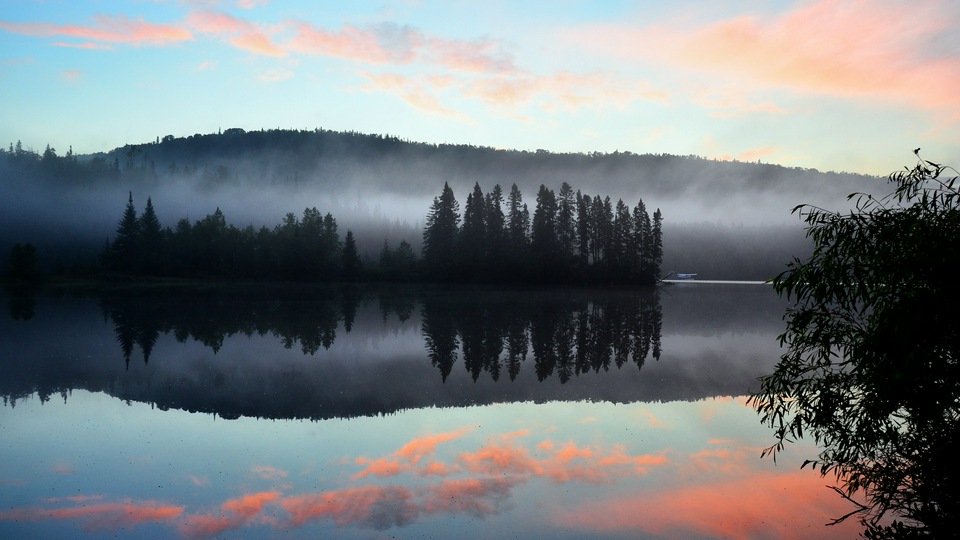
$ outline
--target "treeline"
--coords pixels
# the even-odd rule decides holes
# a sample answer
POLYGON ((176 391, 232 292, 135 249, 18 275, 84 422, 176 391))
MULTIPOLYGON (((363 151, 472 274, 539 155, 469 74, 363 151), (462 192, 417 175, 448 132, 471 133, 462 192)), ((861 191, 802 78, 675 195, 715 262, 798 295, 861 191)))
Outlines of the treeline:
POLYGON ((478 183, 467 197, 462 217, 459 204, 451 188, 445 183, 441 194, 434 199, 427 217, 423 237, 423 270, 434 280, 447 281, 574 283, 653 284, 660 278, 663 254, 662 235, 662 215, 658 209, 650 216, 642 199, 632 210, 620 199, 614 205, 609 197, 584 194, 564 182, 557 193, 541 184, 532 216, 516 183, 505 200, 501 187, 497 184, 490 193, 484 194, 478 183))
POLYGON ((323 215, 315 208, 306 208, 300 218, 289 212, 274 229, 264 226, 256 230, 252 225, 242 228, 228 224, 220 209, 193 223, 185 218, 180 219, 174 228, 162 227, 149 197, 142 214, 138 215, 130 192, 126 207, 118 225, 115 238, 103 247, 102 264, 106 270, 128 275, 149 276, 267 279, 302 281, 352 281, 360 276, 361 264, 352 232, 348 230, 342 242, 339 237, 336 219, 329 213, 323 215))
POLYGON ((173 228, 162 226, 150 198, 139 216, 131 192, 113 239, 104 245, 101 261, 106 272, 135 276, 192 278, 262 279, 317 282, 356 281, 530 282, 550 284, 595 283, 624 284, 653 284, 658 279, 663 254, 661 232, 662 217, 658 209, 651 218, 642 200, 631 211, 621 199, 614 206, 609 197, 585 195, 563 183, 558 194, 541 185, 532 217, 516 184, 505 201, 499 185, 485 195, 477 184, 467 199, 462 218, 452 189, 446 184, 431 206, 423 234, 423 254, 419 260, 409 243, 403 241, 395 248, 385 241, 377 262, 361 261, 352 230, 340 240, 335 217, 307 207, 299 217, 289 212, 275 228, 229 225, 220 209, 193 223, 182 217, 173 228))

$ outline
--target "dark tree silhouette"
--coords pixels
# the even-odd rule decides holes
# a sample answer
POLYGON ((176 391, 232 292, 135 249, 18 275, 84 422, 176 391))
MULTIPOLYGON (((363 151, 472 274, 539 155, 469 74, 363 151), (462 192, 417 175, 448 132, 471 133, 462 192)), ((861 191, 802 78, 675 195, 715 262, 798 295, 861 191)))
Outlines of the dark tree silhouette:
POLYGON ((805 205, 794 208, 803 218, 815 248, 808 260, 796 260, 773 281, 777 292, 796 301, 786 314, 787 329, 780 339, 786 350, 773 373, 761 379, 761 389, 749 399, 775 434, 776 443, 764 452, 776 456, 785 444, 805 436, 814 438, 820 451, 816 459, 804 461, 823 475, 831 474, 840 485, 836 490, 854 504, 854 510, 836 521, 858 514, 869 538, 954 538, 960 514, 960 469, 956 465, 956 449, 960 441, 960 330, 956 316, 960 290, 955 274, 960 262, 960 191, 957 177, 943 178, 946 167, 921 159, 915 167, 889 176, 895 191, 883 198, 856 194, 856 210, 842 213, 805 205))
POLYGON ((349 281, 354 281, 358 279, 360 275, 361 266, 361 262, 357 251, 356 244, 352 231, 348 229, 345 238, 342 253, 342 275, 344 280, 349 281))
POLYGON ((451 188, 445 183, 441 195, 435 198, 426 219, 426 224, 423 235, 423 258, 426 271, 433 277, 440 280, 450 280, 455 278, 455 271, 457 267, 457 258, 460 220, 459 205, 451 188))
POLYGON ((120 271, 129 272, 135 269, 139 252, 140 230, 140 223, 133 202, 131 190, 128 195, 128 202, 116 230, 116 236, 111 246, 111 251, 109 259, 111 268, 120 271))

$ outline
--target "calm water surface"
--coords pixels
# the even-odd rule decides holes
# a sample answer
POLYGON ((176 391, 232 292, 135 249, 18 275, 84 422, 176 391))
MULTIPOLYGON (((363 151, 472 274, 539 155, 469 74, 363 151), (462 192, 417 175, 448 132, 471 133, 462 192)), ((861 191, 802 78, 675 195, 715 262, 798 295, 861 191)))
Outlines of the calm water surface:
POLYGON ((88 294, 0 294, 8 312, 0 314, 0 393, 0 538, 317 538, 848 538, 857 535, 853 524, 827 528, 823 524, 849 510, 818 475, 798 467, 815 450, 798 444, 774 463, 758 455, 773 439, 743 398, 776 363, 784 305, 767 286, 743 284, 675 284, 652 291, 389 289, 331 288, 159 289, 88 294))

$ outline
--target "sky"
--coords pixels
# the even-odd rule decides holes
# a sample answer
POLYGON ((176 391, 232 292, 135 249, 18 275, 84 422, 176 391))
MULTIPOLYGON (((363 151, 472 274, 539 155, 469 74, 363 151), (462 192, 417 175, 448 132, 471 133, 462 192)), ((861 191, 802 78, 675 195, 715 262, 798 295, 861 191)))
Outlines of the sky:
POLYGON ((434 0, 324 1, 238 0, 0 0, 0 145, 18 142, 41 153, 48 144, 60 154, 105 151, 127 144, 228 129, 324 129, 384 134, 418 142, 464 144, 533 151, 666 153, 885 175, 915 163, 914 147, 927 159, 960 167, 960 4, 951 0, 870 0, 586 1, 434 0))

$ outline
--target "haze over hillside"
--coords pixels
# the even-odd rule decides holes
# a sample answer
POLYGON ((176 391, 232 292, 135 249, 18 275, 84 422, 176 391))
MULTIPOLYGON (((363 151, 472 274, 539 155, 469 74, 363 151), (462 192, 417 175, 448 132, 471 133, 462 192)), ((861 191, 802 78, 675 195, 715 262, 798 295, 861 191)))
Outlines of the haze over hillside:
POLYGON ((1 246, 32 241, 44 256, 72 260, 93 254, 112 235, 130 190, 139 209, 150 196, 163 225, 172 227, 181 216, 196 220, 220 208, 230 224, 274 227, 288 211, 298 214, 307 206, 335 215, 342 233, 353 229, 361 251, 373 257, 386 239, 394 244, 405 239, 419 249, 422 224, 431 201, 448 181, 461 205, 476 182, 485 193, 498 184, 506 191, 516 183, 532 211, 539 185, 557 190, 564 181, 586 194, 608 195, 632 205, 642 198, 650 209, 660 208, 664 215, 665 270, 696 271, 716 278, 753 279, 769 277, 806 247, 800 222, 790 211, 797 204, 808 203, 830 208, 849 207, 846 196, 854 191, 884 192, 886 183, 877 177, 778 166, 771 164, 717 161, 691 156, 636 154, 630 152, 565 154, 515 151, 463 145, 436 145, 404 141, 394 137, 347 132, 229 129, 217 134, 157 137, 153 142, 129 145, 96 155, 63 156, 52 148, 43 155, 12 146, 0 155, 1 246))

